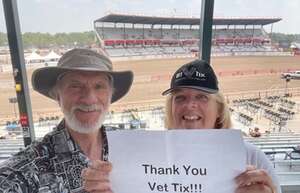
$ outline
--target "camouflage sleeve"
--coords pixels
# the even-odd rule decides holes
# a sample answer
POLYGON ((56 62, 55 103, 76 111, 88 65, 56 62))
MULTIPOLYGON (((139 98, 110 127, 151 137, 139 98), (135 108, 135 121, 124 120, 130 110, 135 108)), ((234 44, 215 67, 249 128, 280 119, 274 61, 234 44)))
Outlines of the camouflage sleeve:
POLYGON ((37 188, 36 185, 32 184, 30 184, 31 179, 25 177, 22 172, 14 170, 11 168, 7 167, 3 167, 1 168, 0 169, 0 193, 32 193, 36 192, 37 188))
POLYGON ((36 156, 35 150, 30 147, 24 149, 0 164, 0 193, 4 192, 7 193, 33 193, 38 192, 39 181, 38 178, 39 169, 37 167, 34 163, 36 156))

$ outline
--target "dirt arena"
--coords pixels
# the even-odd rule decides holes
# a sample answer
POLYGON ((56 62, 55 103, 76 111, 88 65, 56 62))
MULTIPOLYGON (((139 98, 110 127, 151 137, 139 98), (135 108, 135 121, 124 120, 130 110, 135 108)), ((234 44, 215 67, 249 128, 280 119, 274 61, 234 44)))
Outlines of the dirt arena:
MULTIPOLYGON (((241 96, 245 97, 248 93, 257 93, 279 89, 283 89, 287 86, 285 80, 280 79, 281 72, 292 70, 300 70, 300 57, 292 57, 288 56, 280 57, 266 57, 264 56, 260 57, 216 57, 212 58, 212 65, 216 72, 219 78, 219 84, 221 89, 228 99, 234 92, 236 96, 241 96)), ((165 98, 161 96, 161 92, 169 87, 171 76, 178 67, 187 62, 193 60, 193 58, 187 59, 167 59, 135 61, 114 62, 114 70, 131 70, 135 73, 134 83, 128 95, 113 105, 111 109, 117 111, 130 108, 139 108, 159 105, 163 105, 165 98)), ((15 96, 14 83, 11 73, 0 73, 0 120, 4 121, 14 119, 14 105, 8 102, 9 97, 15 96)), ((41 116, 45 116, 60 115, 59 110, 55 102, 42 96, 30 89, 32 107, 34 120, 41 116)), ((300 88, 300 81, 294 80, 288 83, 288 88, 300 88)), ((31 69, 27 75, 30 83, 32 71, 31 69)))

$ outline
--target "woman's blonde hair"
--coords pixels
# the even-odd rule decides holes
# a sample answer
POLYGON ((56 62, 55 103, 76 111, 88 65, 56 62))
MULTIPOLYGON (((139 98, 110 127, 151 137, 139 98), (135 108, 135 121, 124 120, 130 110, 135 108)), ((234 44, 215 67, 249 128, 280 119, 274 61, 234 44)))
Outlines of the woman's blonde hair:
MULTIPOLYGON (((216 120, 215 127, 216 129, 220 129, 231 128, 232 126, 232 124, 229 109, 224 97, 219 91, 218 93, 214 94, 212 94, 216 100, 218 107, 218 113, 219 115, 217 119, 216 120)), ((172 101, 173 95, 171 92, 167 97, 166 101, 165 110, 166 111, 165 116, 165 128, 170 129, 174 128, 172 114, 172 101)))

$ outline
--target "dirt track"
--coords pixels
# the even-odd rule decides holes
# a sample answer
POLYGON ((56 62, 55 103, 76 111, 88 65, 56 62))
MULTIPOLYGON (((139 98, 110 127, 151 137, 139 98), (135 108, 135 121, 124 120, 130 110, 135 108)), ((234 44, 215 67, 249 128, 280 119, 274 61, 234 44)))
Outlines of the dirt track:
MULTIPOLYGON (((219 84, 224 93, 255 90, 261 90, 279 88, 285 88, 285 81, 280 79, 280 72, 290 70, 300 69, 300 57, 218 57, 212 59, 212 65, 219 77, 219 84)), ((167 59, 153 60, 137 61, 115 62, 114 65, 115 70, 132 70, 135 75, 134 83, 132 88, 128 95, 119 102, 115 103, 112 107, 113 110, 119 110, 125 108, 133 108, 135 104, 144 105, 158 103, 163 104, 164 99, 160 93, 164 90, 168 88, 171 75, 178 67, 187 62, 193 60, 191 57, 190 59, 167 59)), ((14 115, 13 105, 7 102, 9 97, 15 96, 15 92, 13 86, 14 82, 11 74, 7 73, 0 73, 0 82, 1 86, 0 91, 0 119, 11 119, 14 115)), ((45 115, 57 114, 59 110, 55 102, 48 99, 31 90, 31 96, 34 118, 45 115)), ((291 81, 287 87, 300 87, 300 81, 291 81)), ((30 81, 32 71, 28 71, 28 76, 30 81)))

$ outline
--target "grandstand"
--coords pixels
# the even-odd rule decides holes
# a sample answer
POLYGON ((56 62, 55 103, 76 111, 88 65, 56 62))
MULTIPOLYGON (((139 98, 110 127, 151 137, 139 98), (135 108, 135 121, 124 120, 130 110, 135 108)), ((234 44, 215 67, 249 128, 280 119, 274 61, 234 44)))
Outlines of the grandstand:
MULTIPOLYGON (((110 14, 94 21, 94 27, 101 44, 104 46, 111 57, 129 57, 170 56, 174 55, 179 56, 194 56, 198 54, 200 18, 157 17, 118 14, 110 14)), ((270 38, 264 29, 264 25, 272 25, 282 19, 278 18, 234 18, 228 19, 222 18, 218 18, 213 20, 212 45, 212 55, 251 55, 259 53, 263 55, 269 54, 278 55, 279 49, 273 46, 270 38)))

